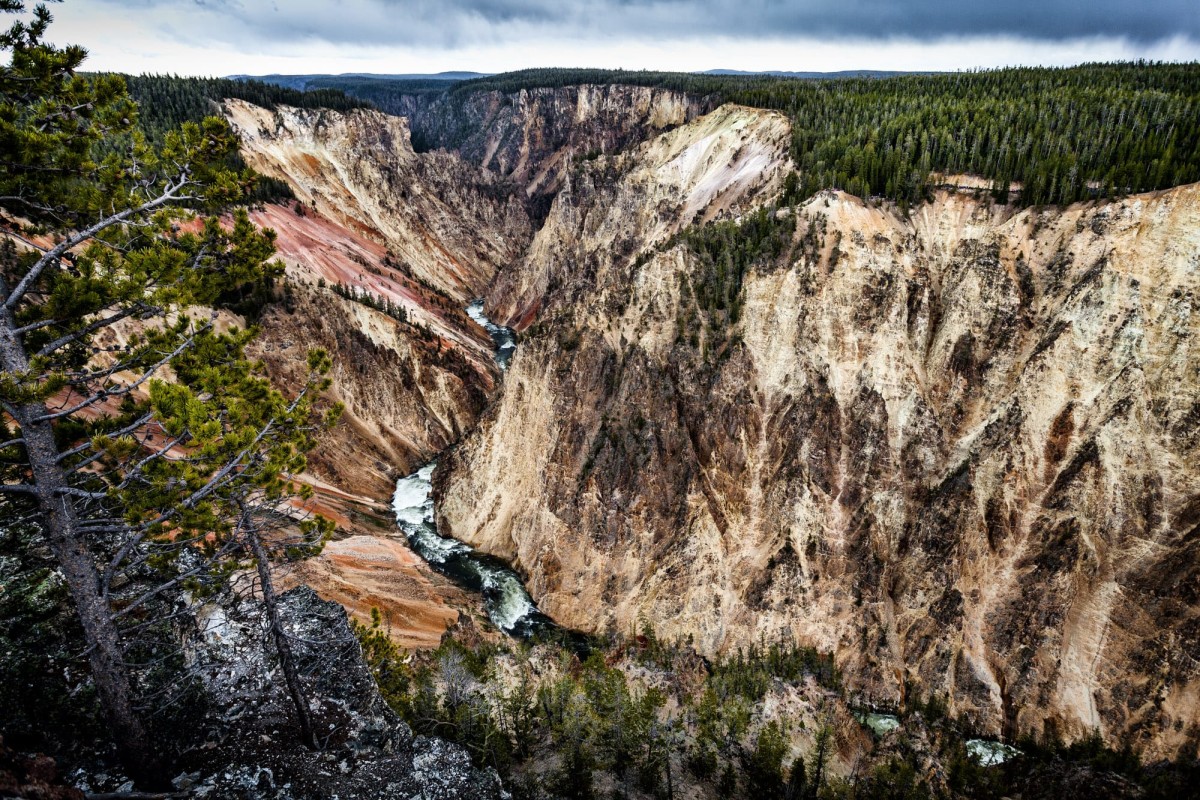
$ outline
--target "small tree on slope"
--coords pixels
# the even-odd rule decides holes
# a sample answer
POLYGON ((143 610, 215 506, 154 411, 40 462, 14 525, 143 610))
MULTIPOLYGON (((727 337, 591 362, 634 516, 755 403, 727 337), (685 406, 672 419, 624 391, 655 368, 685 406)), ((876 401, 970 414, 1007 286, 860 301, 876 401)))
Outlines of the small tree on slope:
MULTIPOLYGON (((266 560, 267 550, 258 538, 263 510, 286 511, 293 488, 285 476, 302 470, 316 430, 333 420, 316 409, 328 358, 317 352, 308 358, 313 378, 289 400, 273 389, 242 351, 253 333, 223 324, 214 310, 222 297, 279 272, 280 265, 266 262, 274 254, 273 232, 257 229, 240 209, 223 225, 218 216, 242 196, 251 179, 223 167, 236 143, 228 124, 214 117, 167 136, 161 148, 148 148, 136 131, 136 109, 116 76, 83 77, 75 73, 87 54, 80 47, 57 48, 43 41, 51 16, 40 4, 28 20, 0 34, 0 46, 12 59, 0 72, 0 218, 9 233, 0 255, 0 518, 7 525, 30 521, 39 526, 65 580, 85 637, 91 675, 109 727, 128 768, 145 778, 156 764, 121 639, 156 598, 200 586, 201 579, 232 569, 230 559, 266 560), (144 578, 132 596, 122 577, 133 572, 144 578)), ((304 547, 320 543, 328 523, 311 517, 298 525, 304 547)), ((24 12, 20 0, 0 0, 0 12, 24 12)))

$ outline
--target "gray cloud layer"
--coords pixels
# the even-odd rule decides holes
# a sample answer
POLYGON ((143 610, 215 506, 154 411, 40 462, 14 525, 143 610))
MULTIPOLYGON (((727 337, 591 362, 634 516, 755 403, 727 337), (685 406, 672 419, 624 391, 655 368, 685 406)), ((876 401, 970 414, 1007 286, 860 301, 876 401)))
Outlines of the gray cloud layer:
MULTIPOLYGON (((435 47, 502 41, 515 35, 578 37, 674 37, 704 35, 806 37, 826 39, 884 39, 898 37, 931 40, 948 37, 1006 36, 1045 41, 1090 37, 1113 37, 1143 43, 1181 36, 1200 41, 1200 10, 1193 0, 921 0, 570 0, 106 0, 122 10, 150 10, 170 28, 168 9, 175 8, 189 27, 201 16, 208 35, 246 41, 285 42, 316 39, 336 43, 420 44, 435 47)), ((176 34, 199 32, 194 27, 176 34)))

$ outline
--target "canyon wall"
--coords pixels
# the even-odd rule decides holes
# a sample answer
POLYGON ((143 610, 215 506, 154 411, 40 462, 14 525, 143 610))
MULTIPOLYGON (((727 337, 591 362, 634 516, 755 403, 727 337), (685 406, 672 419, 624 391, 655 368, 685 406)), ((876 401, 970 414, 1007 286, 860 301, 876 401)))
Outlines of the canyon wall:
POLYGON ((491 340, 463 309, 492 286, 499 274, 520 262, 534 234, 529 195, 556 192, 589 153, 618 150, 645 136, 696 118, 704 104, 679 93, 638 87, 584 87, 476 94, 413 109, 425 139, 465 137, 457 150, 414 152, 409 120, 366 109, 343 112, 282 107, 272 110, 228 99, 223 110, 240 137, 242 157, 259 172, 287 182, 298 201, 268 205, 253 213, 254 222, 276 230, 279 255, 286 265, 285 300, 267 307, 259 353, 284 386, 296 383, 303 364, 296 359, 311 347, 324 347, 335 357, 331 397, 347 404, 347 417, 330 444, 314 455, 314 468, 324 481, 359 496, 386 497, 396 476, 409 473, 468 431, 498 385, 491 340), (334 286, 389 304, 402 318, 334 294, 334 286))
POLYGON ((579 162, 619 151, 664 131, 690 121, 714 107, 712 102, 679 92, 647 87, 608 85, 585 85, 564 87, 525 89, 510 93, 496 91, 451 93, 413 113, 412 128, 425 147, 452 150, 469 162, 510 181, 540 209, 562 187, 568 174, 579 162))
POLYGON ((303 204, 329 219, 384 246, 397 268, 466 305, 488 285, 498 266, 509 263, 519 257, 531 233, 522 204, 510 197, 498 180, 454 154, 443 152, 417 154, 413 151, 407 120, 370 110, 356 110, 343 113, 282 107, 270 111, 235 99, 224 103, 225 113, 240 137, 242 154, 248 164, 260 173, 286 181, 303 204))
POLYGON ((224 108, 240 137, 242 155, 257 171, 287 181, 298 201, 267 205, 253 212, 253 221, 276 231, 278 256, 285 264, 285 280, 263 313, 256 353, 283 387, 302 381, 304 352, 318 346, 330 352, 334 365, 330 398, 346 404, 344 421, 312 458, 313 471, 322 481, 346 493, 377 500, 387 499, 396 478, 416 469, 471 428, 499 381, 490 338, 463 310, 490 285, 498 269, 518 258, 532 232, 523 205, 507 197, 495 179, 452 153, 414 153, 406 120, 364 109, 343 113, 282 107, 271 111, 231 99, 224 108))
POLYGON ((435 474, 442 531, 516 563, 543 609, 564 625, 591 631, 632 630, 643 615, 666 637, 691 637, 708 654, 781 635, 834 652, 852 690, 876 702, 945 694, 953 710, 982 733, 1081 736, 1096 728, 1111 742, 1129 742, 1149 756, 1195 756, 1200 743, 1200 334, 1200 186, 1057 210, 1019 210, 944 192, 909 214, 828 192, 781 212, 796 223, 786 255, 757 263, 744 277, 737 320, 717 325, 696 300, 705 272, 697 254, 674 236, 691 222, 737 218, 776 196, 788 163, 789 130, 782 116, 726 106, 640 145, 573 166, 523 261, 499 274, 488 296, 490 314, 526 330, 500 399, 435 474))
MULTIPOLYGON (((767 637, 787 636, 835 653, 852 689, 877 703, 938 694, 981 733, 1083 735, 1094 729, 1151 757, 1196 754, 1200 607, 1200 359, 1195 350, 1200 263, 1200 188, 1192 186, 1106 204, 1020 211, 959 193, 941 193, 908 214, 829 192, 777 213, 772 224, 795 227, 784 256, 758 261, 740 281, 736 318, 699 302, 713 268, 678 236, 695 223, 742 218, 777 198, 790 164, 788 122, 772 112, 706 103, 655 90, 583 87, 512 94, 482 93, 415 113, 421 141, 453 149, 414 153, 405 121, 370 112, 267 111, 230 103, 249 164, 291 183, 302 207, 268 206, 257 217, 278 230, 291 298, 266 310, 261 355, 285 384, 304 348, 322 345, 335 354, 334 397, 348 403, 347 421, 313 457, 313 480, 377 511, 394 478, 470 432, 435 475, 443 531, 516 563, 543 609, 571 628, 629 631, 643 615, 665 636, 689 637, 712 654, 767 637), (489 315, 525 331, 502 392, 485 335, 461 313, 466 300, 487 293, 489 315), (403 320, 331 293, 333 282, 370 292, 404 309, 403 320)), ((391 543, 346 505, 353 536, 319 564, 315 583, 358 612, 391 597, 396 615, 427 619, 427 639, 450 613, 403 605, 409 596, 449 594, 391 543)))
POLYGON ((320 557, 302 565, 296 576, 363 619, 377 606, 391 625, 394 638, 406 646, 434 646, 460 609, 478 610, 478 604, 417 559, 404 543, 387 506, 397 478, 416 470, 471 429, 500 384, 489 336, 463 311, 468 302, 483 294, 500 271, 519 261, 533 235, 530 194, 555 192, 577 152, 618 148, 650 131, 679 124, 699 113, 696 103, 674 93, 619 87, 574 88, 471 97, 464 110, 444 107, 428 111, 425 125, 469 126, 474 133, 462 151, 414 152, 408 120, 364 109, 344 113, 281 107, 273 111, 230 99, 223 108, 239 135, 243 158, 259 172, 287 182, 298 201, 265 205, 252 213, 255 222, 276 232, 278 255, 286 266, 285 278, 257 321, 262 331, 252 350, 284 392, 304 381, 304 353, 317 346, 330 352, 333 364, 329 399, 346 405, 342 421, 311 454, 303 481, 315 488, 319 510, 339 523, 339 534, 320 557), (344 297, 347 292, 372 300, 370 304, 344 297))

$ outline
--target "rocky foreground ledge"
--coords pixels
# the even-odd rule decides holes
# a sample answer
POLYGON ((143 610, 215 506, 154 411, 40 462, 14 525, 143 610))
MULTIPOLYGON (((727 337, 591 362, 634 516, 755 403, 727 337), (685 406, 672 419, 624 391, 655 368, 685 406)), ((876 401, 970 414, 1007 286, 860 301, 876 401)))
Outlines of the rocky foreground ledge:
POLYGON ((0 796, 81 800, 88 798, 183 797, 216 800, 351 800, 355 798, 422 800, 505 800, 510 797, 493 771, 475 769, 465 749, 440 739, 417 735, 386 705, 363 659, 361 649, 341 605, 321 600, 310 588, 300 587, 281 595, 280 611, 302 666, 320 748, 315 752, 303 747, 282 681, 275 678, 276 656, 255 603, 203 605, 196 614, 196 627, 184 644, 187 660, 205 695, 190 741, 200 743, 173 759, 173 791, 152 795, 136 792, 127 777, 98 763, 61 775, 52 759, 13 752, 0 743, 0 796))
POLYGON ((303 586, 282 595, 282 614, 309 678, 308 692, 322 750, 315 753, 304 748, 292 728, 288 699, 278 680, 272 680, 274 648, 264 647, 263 622, 252 616, 238 614, 248 622, 230 622, 221 609, 200 618, 200 636, 192 655, 212 698, 213 737, 185 757, 176 785, 197 797, 290 800, 367 797, 436 800, 508 798, 494 772, 475 769, 465 749, 439 739, 415 735, 381 698, 341 605, 320 599, 311 589, 303 586))

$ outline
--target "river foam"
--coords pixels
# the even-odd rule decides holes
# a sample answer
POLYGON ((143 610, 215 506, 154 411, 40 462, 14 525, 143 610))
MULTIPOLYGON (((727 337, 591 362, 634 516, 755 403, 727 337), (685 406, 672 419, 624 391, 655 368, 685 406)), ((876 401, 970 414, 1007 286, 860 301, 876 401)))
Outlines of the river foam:
POLYGON ((484 300, 478 300, 468 305, 466 310, 471 319, 484 328, 492 339, 495 347, 495 360, 502 370, 506 370, 516 348, 516 336, 511 328, 497 325, 484 314, 484 300))
POLYGON ((406 536, 411 547, 435 569, 470 589, 480 592, 483 596, 488 616, 495 625, 509 635, 524 637, 552 624, 537 608, 515 572, 498 560, 479 553, 464 543, 440 535, 437 531, 431 479, 437 462, 432 462, 397 482, 393 498, 393 509, 397 523, 406 536))

